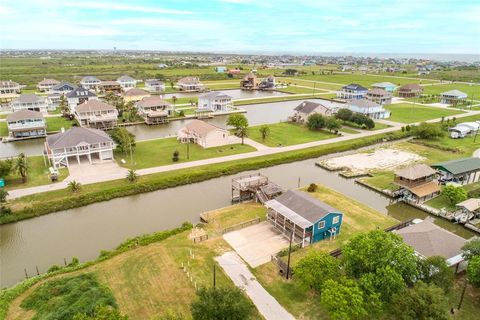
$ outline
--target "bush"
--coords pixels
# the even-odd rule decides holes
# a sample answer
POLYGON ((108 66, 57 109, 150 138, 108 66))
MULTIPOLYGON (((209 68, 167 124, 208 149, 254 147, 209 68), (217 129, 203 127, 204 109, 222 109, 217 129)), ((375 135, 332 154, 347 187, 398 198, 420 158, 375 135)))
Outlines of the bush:
POLYGON ((180 151, 176 150, 173 152, 172 161, 174 162, 178 162, 179 160, 179 152, 180 151))
POLYGON ((340 275, 340 261, 328 254, 329 253, 318 251, 310 251, 305 257, 301 258, 294 268, 295 278, 297 280, 306 286, 320 293, 325 282, 330 279, 338 279, 340 275))
POLYGON ((192 316, 194 320, 222 320, 226 319, 233 320, 239 320, 248 319, 253 310, 252 304, 237 287, 232 288, 216 288, 200 289, 197 293, 197 300, 192 303, 191 308, 192 316))
POLYGON ((47 271, 47 273, 51 273, 62 269, 62 267, 58 265, 52 265, 47 271))
POLYGON ((313 192, 316 192, 318 188, 318 186, 314 183, 312 183, 308 186, 307 191, 311 193, 313 192))
POLYGON ((467 199, 467 194, 466 190, 461 187, 459 187, 452 185, 447 185, 442 189, 441 193, 448 201, 451 206, 453 206, 460 202, 461 202, 467 199))
POLYGON ((433 139, 443 137, 445 133, 439 124, 430 123, 426 123, 424 122, 419 125, 413 127, 412 131, 415 137, 422 139, 433 139))
POLYGON ((307 119, 307 124, 306 122, 307 127, 311 130, 319 130, 325 127, 326 123, 325 117, 324 117, 320 114, 316 113, 312 113, 307 119))

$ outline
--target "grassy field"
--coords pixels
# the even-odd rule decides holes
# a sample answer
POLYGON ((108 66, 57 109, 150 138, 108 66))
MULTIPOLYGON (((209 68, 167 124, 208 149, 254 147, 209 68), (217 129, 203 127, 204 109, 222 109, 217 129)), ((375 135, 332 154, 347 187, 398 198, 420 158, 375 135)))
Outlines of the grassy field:
POLYGON ((385 109, 391 111, 391 117, 387 119, 395 122, 408 123, 412 123, 424 121, 443 117, 452 116, 463 113, 462 111, 451 110, 412 104, 406 103, 402 103, 398 104, 394 104, 385 106, 385 109))
POLYGON ((383 75, 378 75, 362 74, 356 73, 352 74, 348 74, 323 74, 309 75, 301 76, 302 79, 311 80, 323 81, 346 85, 352 83, 356 83, 365 86, 370 86, 375 83, 382 82, 389 82, 393 83, 397 85, 402 85, 410 83, 433 83, 437 81, 432 80, 410 79, 406 79, 391 77, 383 75))
POLYGON ((289 96, 277 97, 269 97, 257 99, 253 99, 241 100, 234 101, 234 105, 237 106, 253 104, 265 103, 272 102, 280 102, 284 101, 301 100, 318 98, 320 97, 325 98, 324 94, 320 96, 321 95, 314 96, 310 94, 310 95, 305 94, 305 95, 300 96, 300 95, 289 96))
POLYGON ((328 92, 328 91, 317 88, 313 88, 313 85, 311 88, 299 87, 292 85, 290 87, 278 89, 278 91, 294 94, 312 94, 312 96, 314 92, 317 93, 324 93, 328 92))
POLYGON ((1 123, 0 121, 0 137, 7 137, 8 135, 8 130, 7 123, 2 121, 1 123))
POLYGON ((335 91, 340 89, 341 85, 333 83, 315 82, 312 80, 307 80, 303 79, 300 77, 294 77, 292 78, 287 78, 279 79, 283 82, 289 83, 292 85, 296 85, 309 87, 313 89, 313 88, 327 90, 333 90, 335 91))
POLYGON ((47 128, 47 132, 55 132, 60 131, 62 127, 66 129, 71 128, 75 122, 75 121, 70 120, 63 117, 47 117, 46 120, 47 128))
MULTIPOLYGON (((178 163, 199 160, 224 156, 255 151, 256 149, 251 146, 236 144, 218 147, 207 148, 205 149, 198 145, 193 143, 189 144, 189 159, 187 159, 187 144, 182 144, 175 138, 166 138, 140 142, 137 143, 133 156, 136 170, 137 169, 173 164, 172 157, 174 151, 180 151, 178 163)), ((127 164, 118 163, 122 166, 131 168, 130 160, 130 156, 115 152, 115 158, 118 160, 122 158, 126 160, 127 164)))
POLYGON ((248 137, 258 142, 271 147, 293 145, 332 138, 338 136, 323 130, 319 131, 313 131, 302 125, 285 122, 267 125, 270 130, 270 133, 264 141, 259 130, 260 126, 253 126, 248 129, 248 137))
POLYGON ((473 96, 474 99, 479 100, 480 98, 480 85, 471 85, 460 83, 456 83, 452 84, 447 84, 428 86, 424 86, 424 93, 427 94, 440 94, 447 91, 453 90, 455 89, 463 92, 468 94, 468 96, 469 100, 473 96))

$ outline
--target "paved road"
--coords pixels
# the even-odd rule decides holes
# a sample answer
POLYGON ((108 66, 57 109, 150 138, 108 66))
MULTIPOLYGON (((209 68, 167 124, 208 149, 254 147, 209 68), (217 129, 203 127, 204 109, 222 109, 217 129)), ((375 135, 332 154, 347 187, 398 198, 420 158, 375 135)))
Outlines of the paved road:
POLYGON ((215 259, 229 276, 237 287, 244 290, 262 315, 267 320, 293 320, 296 319, 277 302, 261 285, 247 267, 241 258, 234 252, 230 251, 215 259))

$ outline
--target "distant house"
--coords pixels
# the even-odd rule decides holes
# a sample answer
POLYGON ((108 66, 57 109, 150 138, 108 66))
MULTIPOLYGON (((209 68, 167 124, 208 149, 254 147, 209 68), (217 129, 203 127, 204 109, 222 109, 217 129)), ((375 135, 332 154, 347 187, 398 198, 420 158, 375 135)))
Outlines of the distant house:
POLYGON ((55 85, 59 84, 60 82, 54 79, 47 79, 45 78, 37 84, 37 87, 40 92, 44 92, 51 93, 53 92, 52 89, 55 85))
POLYGON ((468 199, 463 201, 456 204, 457 211, 455 214, 455 220, 456 222, 464 224, 477 217, 480 217, 480 199, 478 198, 470 198, 468 199))
POLYGON ((233 106, 233 98, 227 94, 217 91, 214 91, 198 96, 198 111, 210 111, 215 112, 222 111, 226 111, 230 110, 233 106))
POLYGON ((247 73, 240 82, 240 87, 241 89, 250 90, 254 90, 258 89, 259 84, 256 75, 252 72, 247 73))
POLYGON ((96 94, 89 90, 82 87, 78 87, 73 90, 67 93, 66 96, 69 108, 70 109, 72 113, 74 113, 77 106, 78 105, 90 100, 98 100, 98 98, 96 94))
POLYGON ((101 83, 101 80, 93 76, 86 76, 81 79, 80 83, 83 88, 90 90, 97 90, 97 86, 101 83))
POLYGON ((377 88, 373 88, 368 91, 366 95, 366 99, 367 99, 381 105, 386 105, 391 104, 392 100, 392 93, 382 89, 377 88))
POLYGON ((140 89, 136 88, 132 88, 130 89, 129 89, 123 93, 122 94, 124 101, 126 102, 135 101, 133 102, 139 101, 146 97, 150 96, 150 95, 147 91, 140 89))
POLYGON ((447 266, 456 267, 456 271, 464 260, 461 248, 466 244, 467 240, 448 231, 435 224, 428 218, 420 222, 412 224, 406 227, 393 231, 393 233, 397 234, 403 238, 403 240, 407 245, 411 246, 420 257, 425 258, 436 256, 440 256, 446 259, 447 266))
POLYGON ((8 115, 6 119, 9 135, 10 137, 15 138, 23 138, 42 137, 46 135, 46 124, 42 113, 36 111, 32 111, 27 109, 23 109, 8 115))
POLYGON ((467 94, 458 90, 452 90, 445 92, 441 93, 441 103, 453 105, 457 105, 458 104, 466 101, 468 96, 467 94))
POLYGON ((445 182, 454 182, 462 185, 469 184, 480 181, 480 158, 474 157, 469 158, 465 158, 447 161, 442 163, 433 164, 432 168, 436 169, 439 175, 440 181, 445 182))
POLYGON ((166 64, 162 63, 160 64, 158 64, 157 67, 161 69, 167 68, 170 67, 166 64))
POLYGON ((91 100, 83 103, 77 106, 75 110, 75 116, 78 121, 82 127, 88 127, 92 128, 105 130, 114 128, 117 123, 118 114, 118 110, 113 106, 99 100, 91 100))
POLYGON ((135 103, 138 113, 145 121, 145 123, 150 125, 155 124, 168 123, 168 117, 173 115, 174 111, 170 103, 164 100, 159 96, 153 96, 149 97, 145 97, 141 100, 135 103))
POLYGON ((290 239, 293 233, 293 241, 304 246, 326 239, 334 239, 340 232, 343 219, 343 214, 338 210, 304 192, 295 190, 290 190, 285 193, 272 200, 265 202, 267 209, 267 220, 286 237, 290 239))
POLYGON ((122 88, 120 84, 116 81, 102 81, 97 87, 99 91, 105 94, 108 93, 113 93, 115 94, 120 93, 122 92, 122 88))
POLYGON ((269 76, 263 79, 259 84, 259 89, 262 90, 271 90, 275 88, 276 84, 275 78, 273 75, 269 75, 269 76))
POLYGON ((395 91, 397 87, 395 84, 388 82, 383 82, 379 83, 376 83, 371 85, 372 88, 382 89, 388 92, 392 92, 391 93, 395 91))
POLYGON ((65 94, 69 92, 74 90, 77 87, 68 82, 62 82, 57 84, 52 87, 51 93, 56 94, 65 94))
POLYGON ((21 92, 21 85, 16 82, 10 80, 8 81, 0 81, 0 102, 9 102, 13 99, 17 97, 21 92))
POLYGON ((62 95, 57 93, 52 93, 47 96, 47 102, 48 108, 49 110, 53 110, 57 108, 59 105, 60 104, 62 95))
POLYGON ((46 155, 54 168, 65 167, 69 167, 74 162, 81 164, 82 160, 86 160, 91 164, 95 162, 101 162, 105 160, 113 160, 113 155, 114 143, 110 136, 103 131, 95 129, 80 127, 73 127, 67 131, 47 136, 44 147, 46 155))
POLYGON ((433 198, 440 193, 440 189, 438 181, 436 178, 436 171, 424 164, 418 164, 398 170, 394 174, 394 183, 400 187, 400 191, 403 197, 414 202, 423 202, 433 198))
POLYGON ((372 101, 365 99, 358 100, 354 100, 348 101, 346 105, 348 109, 354 112, 360 113, 365 115, 372 119, 385 119, 390 117, 390 111, 386 110, 380 105, 372 101))
POLYGON ((185 77, 181 79, 177 82, 177 85, 180 91, 187 91, 191 92, 200 91, 206 90, 204 86, 200 81, 198 77, 194 77, 188 76, 190 77, 185 77))
POLYGON ((453 127, 449 128, 450 136, 450 137, 455 139, 458 138, 463 138, 467 136, 468 135, 473 134, 480 130, 480 121, 476 121, 478 122, 466 122, 460 123, 456 125, 453 127))
POLYGON ((13 112, 26 109, 27 110, 36 111, 45 114, 47 113, 47 103, 46 98, 42 96, 38 96, 34 94, 22 94, 11 102, 10 107, 13 112))
POLYGON ((227 70, 227 68, 222 66, 219 66, 215 67, 215 72, 220 73, 225 73, 227 70))
POLYGON ((237 75, 241 73, 241 70, 237 69, 232 69, 228 70, 228 73, 232 75, 237 75))
POLYGON ((207 148, 225 145, 229 144, 229 131, 215 126, 209 123, 196 119, 189 122, 178 132, 178 139, 183 143, 191 142, 196 143, 204 148, 207 148))
POLYGON ((399 97, 407 98, 416 97, 420 96, 423 92, 423 88, 418 84, 407 84, 402 86, 398 89, 398 93, 399 97))
POLYGON ((127 75, 123 75, 117 79, 118 84, 119 83, 123 90, 125 90, 125 91, 136 87, 137 82, 138 81, 133 78, 127 75))
POLYGON ((309 101, 304 101, 298 105, 294 110, 294 114, 291 119, 295 122, 302 123, 306 122, 308 118, 311 114, 317 113, 326 116, 333 116, 344 104, 334 102, 326 101, 321 103, 309 101))
POLYGON ((341 99, 347 100, 351 100, 362 99, 366 96, 368 89, 358 84, 353 83, 346 86, 343 86, 340 91, 337 92, 337 97, 341 99))
POLYGON ((161 81, 157 79, 147 79, 149 80, 145 80, 145 87, 144 89, 150 92, 161 92, 165 91, 165 84, 161 81))

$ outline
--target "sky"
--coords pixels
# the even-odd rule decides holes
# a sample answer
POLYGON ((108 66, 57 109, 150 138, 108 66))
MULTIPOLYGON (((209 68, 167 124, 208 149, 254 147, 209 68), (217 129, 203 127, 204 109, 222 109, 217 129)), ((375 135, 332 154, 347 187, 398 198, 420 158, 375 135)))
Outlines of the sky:
POLYGON ((307 54, 333 52, 398 53, 449 53, 480 54, 480 0, 405 0, 401 1, 353 0, 204 0, 200 1, 194 0, 137 0, 133 1, 115 0, 83 0, 79 1, 57 0, 0 0, 0 49, 105 49, 138 50, 187 51, 236 53, 286 53, 307 54))

